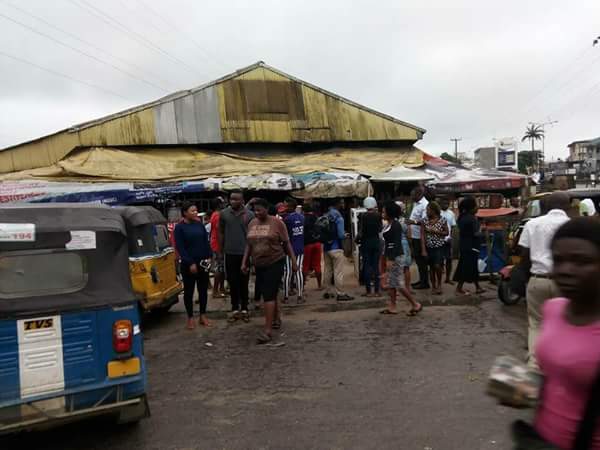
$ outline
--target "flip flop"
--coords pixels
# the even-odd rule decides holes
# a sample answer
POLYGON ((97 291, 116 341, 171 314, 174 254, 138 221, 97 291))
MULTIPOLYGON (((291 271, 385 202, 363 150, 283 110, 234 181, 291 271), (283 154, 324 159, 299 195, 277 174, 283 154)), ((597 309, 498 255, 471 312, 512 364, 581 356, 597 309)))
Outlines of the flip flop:
POLYGON ((413 309, 409 310, 406 314, 407 316, 411 317, 415 316, 423 310, 423 306, 421 304, 419 309, 413 309))
POLYGON ((380 314, 387 315, 397 315, 398 313, 399 312, 390 311, 389 309, 385 309, 381 311, 380 310, 380 314))

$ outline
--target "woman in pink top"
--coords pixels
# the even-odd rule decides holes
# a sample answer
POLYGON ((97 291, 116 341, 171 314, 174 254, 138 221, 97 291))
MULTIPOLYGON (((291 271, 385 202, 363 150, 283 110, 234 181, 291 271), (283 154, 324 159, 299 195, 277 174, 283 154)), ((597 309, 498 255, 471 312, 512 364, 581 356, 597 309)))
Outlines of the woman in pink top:
MULTIPOLYGON (((561 449, 573 450, 580 423, 585 411, 592 387, 597 379, 600 367, 600 222, 590 218, 576 218, 564 224, 556 233, 552 242, 554 265, 553 274, 556 284, 564 297, 547 301, 543 308, 542 330, 536 345, 536 353, 544 377, 544 387, 535 420, 535 429, 543 438, 561 449)), ((591 445, 585 448, 600 450, 600 427, 596 425, 591 445)))

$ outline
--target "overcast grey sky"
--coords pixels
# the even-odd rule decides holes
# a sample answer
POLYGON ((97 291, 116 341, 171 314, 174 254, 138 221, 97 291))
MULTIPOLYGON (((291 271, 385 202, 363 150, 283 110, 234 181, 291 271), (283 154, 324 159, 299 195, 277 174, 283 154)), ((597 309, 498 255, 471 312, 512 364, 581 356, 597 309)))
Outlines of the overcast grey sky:
POLYGON ((435 154, 454 149, 449 138, 462 137, 461 151, 492 144, 494 138, 522 135, 529 121, 560 121, 547 129, 546 151, 551 157, 565 157, 569 141, 600 136, 600 45, 592 47, 592 40, 600 34, 600 0, 502 0, 432 0, 274 1, 128 0, 0 0, 0 147, 4 147, 157 98, 176 90, 194 87, 259 60, 352 100, 428 129, 420 148, 435 154))

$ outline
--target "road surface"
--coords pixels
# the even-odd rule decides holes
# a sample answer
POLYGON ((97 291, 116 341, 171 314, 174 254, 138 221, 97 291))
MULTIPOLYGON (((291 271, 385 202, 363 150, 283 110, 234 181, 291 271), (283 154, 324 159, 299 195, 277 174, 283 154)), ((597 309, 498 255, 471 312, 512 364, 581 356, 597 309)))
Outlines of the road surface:
POLYGON ((217 313, 214 330, 184 330, 185 318, 180 304, 164 318, 151 320, 145 330, 145 347, 149 370, 149 397, 153 416, 134 427, 121 428, 106 420, 95 420, 45 432, 19 435, 0 441, 0 449, 43 448, 47 450, 222 449, 383 449, 486 450, 511 448, 508 427, 511 421, 530 414, 499 406, 484 394, 487 372, 495 356, 503 353, 524 356, 526 340, 525 309, 523 305, 508 307, 501 305, 491 292, 486 299, 458 302, 453 299, 437 306, 428 305, 418 317, 378 315, 378 302, 359 300, 341 307, 317 299, 314 292, 306 306, 286 308, 282 339, 287 345, 276 348, 266 348, 253 344, 262 319, 254 318, 250 324, 227 324, 217 313))

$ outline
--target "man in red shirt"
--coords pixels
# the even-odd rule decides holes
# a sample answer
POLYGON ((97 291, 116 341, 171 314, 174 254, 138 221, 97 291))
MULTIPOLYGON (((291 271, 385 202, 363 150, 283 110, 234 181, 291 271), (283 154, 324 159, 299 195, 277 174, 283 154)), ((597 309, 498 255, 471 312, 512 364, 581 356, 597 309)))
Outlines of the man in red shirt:
POLYGON ((213 253, 213 268, 214 272, 213 295, 212 293, 213 298, 225 298, 224 279, 225 281, 223 254, 220 247, 219 232, 220 211, 223 209, 224 201, 220 196, 211 200, 211 208, 213 211, 210 220, 211 227, 210 240, 210 246, 213 253))

